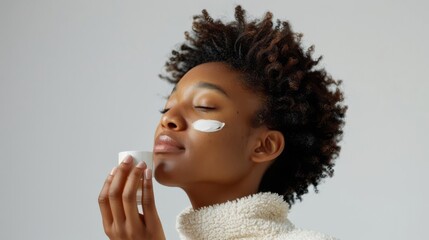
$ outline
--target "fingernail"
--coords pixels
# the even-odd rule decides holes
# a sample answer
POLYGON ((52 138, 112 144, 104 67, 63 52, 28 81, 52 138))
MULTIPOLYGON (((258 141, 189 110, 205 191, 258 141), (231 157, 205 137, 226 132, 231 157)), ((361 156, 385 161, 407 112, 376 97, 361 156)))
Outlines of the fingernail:
POLYGON ((132 156, 128 155, 124 158, 123 163, 131 163, 132 161, 132 156))
POLYGON ((152 178, 152 172, 150 168, 147 168, 145 171, 145 178, 148 180, 152 178))
POLYGON ((114 174, 116 171, 117 167, 116 166, 111 170, 110 175, 114 175, 114 174))
POLYGON ((139 162, 136 166, 138 168, 142 168, 146 167, 146 165, 144 161, 139 162))

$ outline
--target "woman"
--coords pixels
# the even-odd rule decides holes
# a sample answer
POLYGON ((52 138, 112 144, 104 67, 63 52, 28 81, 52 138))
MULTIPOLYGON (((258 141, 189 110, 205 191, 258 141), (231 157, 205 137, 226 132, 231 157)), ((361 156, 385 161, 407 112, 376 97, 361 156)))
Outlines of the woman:
MULTIPOLYGON (((235 10, 235 21, 227 23, 212 19, 204 9, 201 15, 195 16, 191 33, 185 32, 186 40, 177 51, 172 51, 172 56, 165 65, 169 76, 160 76, 175 85, 168 99, 155 135, 154 152, 154 176, 161 184, 183 188, 193 205, 178 215, 177 226, 181 239, 334 239, 327 235, 297 228, 286 218, 288 210, 313 185, 316 190, 321 179, 333 175, 334 159, 338 157, 345 114, 347 106, 342 105, 343 95, 338 86, 341 82, 333 79, 322 69, 316 67, 320 59, 312 59, 312 47, 305 52, 300 45, 301 35, 293 32, 287 22, 278 21, 273 25, 272 14, 268 12, 262 20, 247 21, 242 7, 237 6, 235 10)), ((133 168, 131 158, 127 157, 107 178, 99 196, 99 201, 105 232, 110 239, 165 239, 161 223, 157 214, 152 188, 152 172, 142 162, 133 168), (139 184, 143 184, 143 215, 138 212, 135 196, 139 184)))

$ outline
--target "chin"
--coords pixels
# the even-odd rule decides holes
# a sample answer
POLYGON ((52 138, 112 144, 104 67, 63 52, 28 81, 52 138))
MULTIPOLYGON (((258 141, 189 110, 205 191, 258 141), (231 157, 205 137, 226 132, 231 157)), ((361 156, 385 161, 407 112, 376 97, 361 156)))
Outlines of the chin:
POLYGON ((173 169, 169 169, 165 164, 161 164, 157 166, 156 166, 154 170, 154 177, 158 183, 159 183, 165 186, 173 187, 177 187, 181 184, 179 184, 179 179, 183 179, 174 171, 171 170, 173 169))

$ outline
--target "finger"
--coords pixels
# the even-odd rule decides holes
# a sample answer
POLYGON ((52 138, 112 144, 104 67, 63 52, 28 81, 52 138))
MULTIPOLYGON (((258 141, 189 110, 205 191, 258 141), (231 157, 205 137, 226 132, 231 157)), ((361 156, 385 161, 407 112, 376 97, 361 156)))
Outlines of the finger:
POLYGON ((102 189, 99 195, 98 200, 99 205, 102 217, 102 218, 104 229, 106 229, 110 227, 113 221, 113 217, 111 212, 109 200, 109 188, 113 178, 113 176, 112 176, 116 169, 116 168, 117 167, 113 168, 111 172, 105 181, 102 189))
POLYGON ((137 204, 137 200, 136 198, 138 189, 141 184, 141 180, 143 177, 144 169, 146 168, 146 164, 143 162, 139 162, 132 170, 128 177, 127 181, 126 181, 122 198, 124 209, 126 219, 133 223, 141 223, 140 219, 137 204))
POLYGON ((161 224, 159 220, 158 214, 156 209, 154 196, 153 189, 152 174, 152 170, 148 168, 145 171, 145 176, 143 186, 142 203, 144 215, 144 219, 147 227, 149 229, 155 229, 161 224))
POLYGON ((124 160, 117 168, 116 173, 113 175, 113 179, 109 191, 109 198, 110 206, 115 224, 119 224, 125 222, 125 215, 123 207, 122 198, 123 191, 125 183, 127 179, 132 166, 132 161, 133 163, 132 157, 128 155, 124 160))

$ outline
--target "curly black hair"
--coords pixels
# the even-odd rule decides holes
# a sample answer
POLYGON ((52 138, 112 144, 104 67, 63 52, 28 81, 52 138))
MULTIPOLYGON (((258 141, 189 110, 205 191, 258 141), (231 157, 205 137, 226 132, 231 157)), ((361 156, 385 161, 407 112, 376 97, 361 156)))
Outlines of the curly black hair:
POLYGON ((336 81, 322 68, 315 68, 322 58, 312 59, 313 45, 305 51, 301 45, 302 34, 293 32, 288 22, 277 20, 274 25, 272 13, 268 11, 262 19, 247 21, 244 9, 239 4, 235 9, 235 20, 228 23, 213 19, 206 10, 202 10, 202 14, 194 16, 191 33, 185 32, 186 41, 177 50, 173 50, 171 56, 165 65, 167 74, 158 76, 176 85, 185 73, 195 66, 209 62, 222 62, 243 75, 243 85, 263 97, 264 107, 255 114, 255 126, 265 124, 268 128, 282 132, 285 138, 285 148, 265 172, 259 187, 259 192, 274 192, 280 194, 291 208, 297 198, 302 201, 302 195, 307 193, 309 185, 313 185, 316 193, 318 193, 317 186, 323 178, 333 176, 334 159, 338 157, 341 148, 338 144, 342 138, 345 114, 348 107, 343 104, 344 97, 339 88, 341 80, 336 81))

